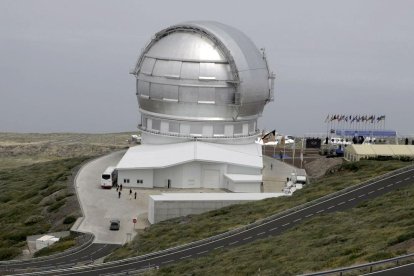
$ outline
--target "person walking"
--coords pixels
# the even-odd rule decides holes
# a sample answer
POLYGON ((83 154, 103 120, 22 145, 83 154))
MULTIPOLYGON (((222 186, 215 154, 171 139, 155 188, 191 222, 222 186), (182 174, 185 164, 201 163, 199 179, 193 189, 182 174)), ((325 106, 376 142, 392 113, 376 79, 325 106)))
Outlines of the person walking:
POLYGON ((118 194, 118 198, 122 197, 121 196, 121 191, 119 191, 118 194))
POLYGON ((137 192, 135 192, 134 195, 134 199, 138 198, 137 197, 137 192))
POLYGON ((132 189, 130 188, 129 194, 131 195, 132 193, 132 189))
POLYGON ((123 187, 121 183, 120 185, 120 191, 122 191, 122 187, 123 187))

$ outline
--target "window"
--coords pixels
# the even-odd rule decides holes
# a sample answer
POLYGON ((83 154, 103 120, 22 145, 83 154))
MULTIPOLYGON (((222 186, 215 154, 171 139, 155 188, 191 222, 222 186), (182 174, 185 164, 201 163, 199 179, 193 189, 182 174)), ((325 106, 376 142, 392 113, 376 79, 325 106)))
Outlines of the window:
POLYGON ((234 134, 242 134, 243 132, 243 125, 239 123, 237 124, 235 124, 234 127, 234 134))
POLYGON ((170 120, 169 125, 169 132, 175 133, 179 133, 179 123, 175 122, 171 122, 170 120))
POLYGON ((130 183, 130 180, 128 179, 123 179, 123 183, 130 183))
POLYGON ((137 184, 143 184, 143 180, 142 179, 138 179, 137 182, 137 184))

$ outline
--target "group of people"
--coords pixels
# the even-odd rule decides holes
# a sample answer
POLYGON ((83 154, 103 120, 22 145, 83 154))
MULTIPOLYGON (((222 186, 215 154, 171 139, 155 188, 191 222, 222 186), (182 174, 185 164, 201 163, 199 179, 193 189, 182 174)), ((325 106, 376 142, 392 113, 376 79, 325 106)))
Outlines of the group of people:
MULTIPOLYGON (((121 193, 123 188, 122 184, 118 185, 117 183, 116 186, 116 190, 118 193, 118 198, 120 198, 122 193, 121 193)), ((129 198, 131 201, 133 193, 133 192, 131 188, 129 190, 129 198)), ((138 198, 137 197, 137 193, 135 190, 134 195, 134 199, 138 198)))

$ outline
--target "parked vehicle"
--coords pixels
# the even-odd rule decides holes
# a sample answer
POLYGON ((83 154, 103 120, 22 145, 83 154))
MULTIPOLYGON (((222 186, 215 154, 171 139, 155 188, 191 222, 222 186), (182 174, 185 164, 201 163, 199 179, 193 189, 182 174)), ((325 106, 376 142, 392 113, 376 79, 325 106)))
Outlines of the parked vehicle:
POLYGON ((111 166, 110 166, 102 173, 101 180, 101 187, 104 188, 110 188, 116 185, 117 181, 117 171, 115 167, 111 166))
POLYGON ((110 219, 110 228, 108 229, 116 231, 120 229, 120 220, 116 219, 112 219, 111 221, 110 219))

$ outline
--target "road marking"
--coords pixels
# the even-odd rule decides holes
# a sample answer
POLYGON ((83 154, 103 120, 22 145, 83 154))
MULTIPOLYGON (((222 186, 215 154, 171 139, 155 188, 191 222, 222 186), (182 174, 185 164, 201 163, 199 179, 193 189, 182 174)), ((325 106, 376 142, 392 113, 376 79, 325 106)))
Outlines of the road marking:
POLYGON ((381 187, 377 189, 379 191, 385 188, 383 187, 381 187))
POLYGON ((257 234, 257 236, 265 234, 265 232, 261 232, 257 234))
POLYGON ((305 217, 309 217, 313 216, 313 213, 310 214, 305 216, 305 217))
POLYGON ((191 257, 193 255, 186 255, 188 256, 180 257, 180 259, 183 259, 191 257))
POLYGON ((368 194, 371 194, 375 192, 376 191, 372 191, 368 192, 368 194))
POLYGON ((283 224, 282 227, 284 227, 290 224, 291 223, 285 223, 287 224, 283 224))
MULTIPOLYGON (((197 253, 199 255, 203 254, 208 253, 207 249, 206 251, 204 251, 197 253)), ((237 240, 236 242, 238 242, 237 240)))
POLYGON ((175 261, 173 260, 170 260, 162 262, 164 264, 169 263, 175 261))
POLYGON ((274 228, 269 229, 269 231, 273 231, 277 229, 278 229, 278 227, 274 227, 274 228))
POLYGON ((336 205, 338 206, 346 203, 344 201, 339 203, 336 205))
POLYGON ((233 245, 239 242, 240 241, 236 241, 229 243, 229 245, 233 245))
POLYGON ((330 206, 327 208, 328 210, 334 208, 336 206, 333 205, 331 206, 330 206))
POLYGON ((354 198, 352 198, 347 201, 352 201, 356 199, 354 198))
POLYGON ((403 182, 401 181, 397 181, 396 184, 403 182))
POLYGON ((247 240, 252 238, 252 236, 250 236, 245 238, 242 240, 247 240))
POLYGON ((389 184, 389 185, 386 186, 389 187, 393 186, 393 184, 389 184))
POLYGON ((299 218, 295 220, 292 222, 297 222, 303 219, 299 218))
POLYGON ((411 178, 409 177, 408 177, 403 180, 409 180, 411 178))
POLYGON ((358 198, 364 197, 365 195, 366 194, 361 194, 363 195, 358 196, 358 198))
POLYGON ((317 214, 323 212, 325 210, 323 209, 320 210, 316 212, 317 214))
POLYGON ((225 247, 222 245, 220 246, 213 248, 215 249, 219 249, 225 247))

